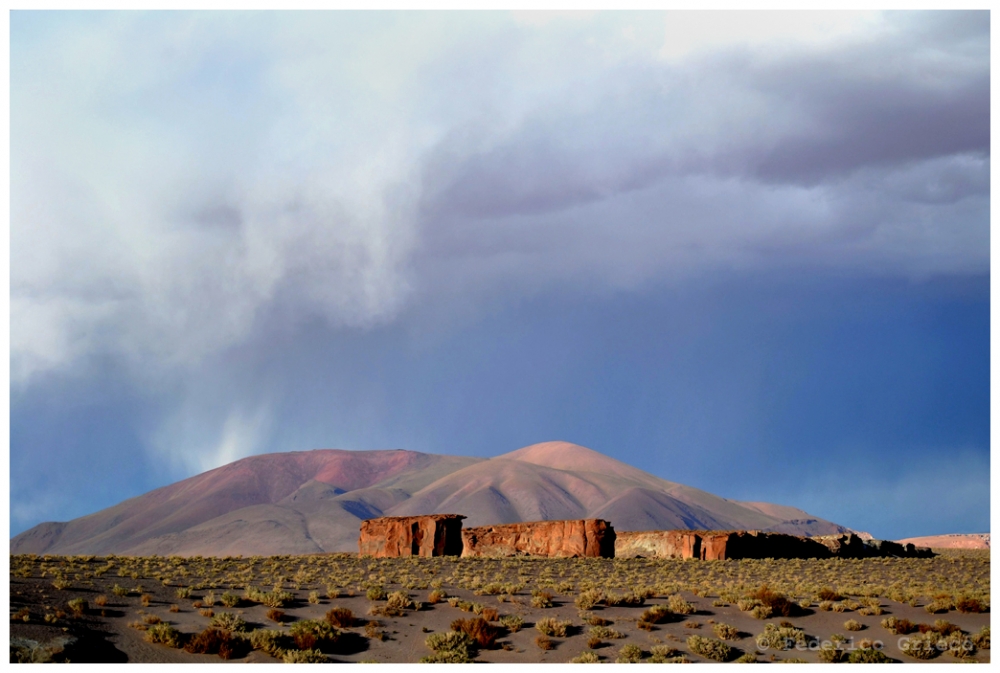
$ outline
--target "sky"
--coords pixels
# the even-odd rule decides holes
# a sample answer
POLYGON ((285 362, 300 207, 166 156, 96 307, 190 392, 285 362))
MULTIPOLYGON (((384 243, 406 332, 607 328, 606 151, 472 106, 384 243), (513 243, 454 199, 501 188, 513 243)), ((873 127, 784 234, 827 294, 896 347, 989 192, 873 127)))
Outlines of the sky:
POLYGON ((684 12, 470 13, 12 12, 10 17, 11 230, 10 534, 48 520, 66 521, 248 455, 319 448, 392 449, 490 457, 548 439, 576 442, 660 476, 733 499, 778 502, 886 539, 989 530, 990 91, 989 12, 684 12))

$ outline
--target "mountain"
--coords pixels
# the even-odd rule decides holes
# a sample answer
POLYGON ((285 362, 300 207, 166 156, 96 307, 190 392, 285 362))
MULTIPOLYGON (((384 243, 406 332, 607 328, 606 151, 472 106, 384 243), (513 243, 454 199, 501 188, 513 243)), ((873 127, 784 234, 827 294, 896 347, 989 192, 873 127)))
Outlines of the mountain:
POLYGON ((467 516, 466 526, 538 520, 605 518, 619 530, 688 529, 756 529, 810 535, 845 533, 848 529, 789 506, 734 501, 659 478, 587 448, 565 442, 545 442, 489 459, 438 455, 406 451, 356 451, 320 450, 252 456, 156 490, 69 522, 46 522, 11 539, 11 553, 173 555, 258 555, 356 551, 360 521, 366 518, 434 513, 459 513, 467 516))
POLYGON ((976 534, 948 534, 908 538, 897 542, 904 543, 911 543, 917 546, 951 549, 990 549, 990 533, 980 533, 976 534))

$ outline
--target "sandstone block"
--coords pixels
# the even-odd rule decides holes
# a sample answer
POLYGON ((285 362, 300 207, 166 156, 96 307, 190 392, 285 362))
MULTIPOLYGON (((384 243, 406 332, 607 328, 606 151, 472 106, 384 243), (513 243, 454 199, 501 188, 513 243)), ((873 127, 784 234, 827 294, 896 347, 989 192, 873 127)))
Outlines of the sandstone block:
POLYGON ((462 520, 467 517, 455 514, 436 514, 423 516, 401 517, 384 517, 362 521, 359 542, 359 554, 381 557, 461 555, 462 551, 462 520))
POLYGON ((487 556, 492 557, 526 555, 557 557, 599 557, 612 558, 615 554, 615 531, 609 522, 598 519, 529 522, 469 528, 462 531, 463 548, 462 556, 487 556))

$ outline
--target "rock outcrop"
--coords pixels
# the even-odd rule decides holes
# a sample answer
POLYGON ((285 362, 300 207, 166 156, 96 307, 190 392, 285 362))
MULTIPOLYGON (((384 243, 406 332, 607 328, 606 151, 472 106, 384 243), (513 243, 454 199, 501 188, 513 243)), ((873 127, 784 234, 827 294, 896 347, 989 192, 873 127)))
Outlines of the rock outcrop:
POLYGON ((776 533, 769 533, 757 531, 704 531, 671 530, 665 531, 619 532, 616 543, 616 557, 690 558, 706 560, 752 558, 821 558, 830 556, 829 548, 808 538, 776 533))
POLYGON ((359 543, 359 554, 377 557, 429 556, 461 555, 463 550, 462 539, 463 535, 462 526, 463 515, 451 514, 436 514, 432 515, 403 517, 386 517, 364 520, 361 525, 359 543))
POLYGON ((840 558, 898 557, 913 557, 928 558, 935 555, 929 548, 916 546, 910 543, 904 544, 886 540, 866 539, 854 534, 833 536, 822 536, 814 538, 829 548, 832 556, 840 558))
POLYGON ((669 530, 663 531, 620 532, 616 536, 615 557, 686 558, 710 560, 756 558, 859 558, 895 556, 902 557, 926 557, 932 555, 928 549, 879 540, 864 540, 853 534, 812 538, 757 531, 706 531, 669 530))
POLYGON ((664 530, 658 531, 617 532, 615 546, 615 557, 622 558, 640 557, 649 558, 701 558, 701 537, 696 531, 684 530, 664 530))
POLYGON ((616 533, 609 522, 599 519, 543 521, 476 527, 462 530, 463 547, 462 556, 479 556, 496 557, 526 555, 554 557, 595 557, 614 558, 616 533))

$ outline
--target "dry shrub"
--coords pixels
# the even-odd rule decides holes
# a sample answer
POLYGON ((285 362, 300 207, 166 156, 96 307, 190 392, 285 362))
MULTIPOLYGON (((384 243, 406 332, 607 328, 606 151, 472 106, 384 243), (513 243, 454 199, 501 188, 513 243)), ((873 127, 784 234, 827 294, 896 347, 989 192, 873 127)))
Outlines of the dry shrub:
POLYGON ((643 612, 638 621, 641 629, 651 630, 642 625, 648 625, 666 622, 673 618, 673 613, 667 606, 661 605, 652 605, 643 612))
POLYGON ((765 606, 771 609, 771 615, 787 617, 798 615, 798 607, 795 603, 791 602, 781 593, 771 590, 767 584, 763 584, 760 588, 750 594, 749 598, 759 601, 761 605, 765 606))
POLYGON ((292 624, 289 633, 300 650, 307 650, 315 648, 323 649, 334 645, 339 637, 339 632, 331 625, 325 621, 315 620, 302 620, 292 624))
POLYGON ((696 610, 694 605, 687 601, 679 594, 669 596, 667 600, 666 607, 672 613, 685 615, 689 614, 693 614, 696 610))
POLYGON ((246 621, 240 616, 235 614, 222 612, 215 615, 212 619, 210 625, 216 628, 227 630, 234 632, 242 632, 246 631, 247 627, 246 621))
POLYGON ((982 603, 977 599, 966 597, 961 597, 955 604, 955 608, 962 613, 981 613, 986 611, 982 603))
POLYGON ((848 663, 891 663, 894 661, 878 649, 873 647, 863 647, 851 651, 847 658, 848 663))
POLYGON ((471 619, 458 619, 453 621, 450 626, 451 630, 458 632, 466 633, 476 644, 479 648, 490 649, 494 648, 496 640, 499 634, 498 629, 482 617, 476 617, 471 619))
POLYGON ((935 657, 939 655, 938 643, 941 635, 935 632, 930 633, 923 633, 909 636, 901 641, 900 648, 903 653, 913 658, 921 660, 927 660, 935 657))
POLYGON ((481 617, 487 621, 497 621, 499 617, 499 614, 496 608, 485 607, 480 614, 481 617))
POLYGON ((687 645, 692 652, 709 659, 720 662, 725 662, 732 658, 734 651, 730 646, 720 640, 695 635, 691 635, 687 640, 687 645))
POLYGON ((829 587, 825 587, 818 592, 818 596, 819 600, 824 601, 838 601, 842 599, 842 597, 838 592, 833 589, 829 587))
POLYGON ((935 614, 948 612, 952 608, 953 604, 950 598, 951 597, 945 598, 938 597, 929 603, 925 605, 925 609, 928 613, 935 614))
POLYGON ((643 652, 641 648, 633 644, 627 644, 622 647, 616 660, 616 663, 637 663, 641 660, 643 652))
POLYGON ((554 649, 555 645, 553 641, 548 637, 544 635, 539 635, 535 640, 535 644, 541 649, 546 651, 554 649))
POLYGON ((376 639, 380 641, 386 640, 387 636, 381 629, 382 624, 377 620, 369 620, 365 626, 365 636, 371 639, 376 639))
POLYGON ((284 652, 282 659, 284 663, 329 663, 329 659, 321 650, 309 649, 307 650, 289 650, 284 652))
POLYGON ((344 628, 349 628, 354 626, 357 620, 350 609, 341 607, 333 607, 326 613, 325 618, 328 623, 335 627, 344 628))
POLYGON ((570 625, 570 621, 559 621, 552 617, 548 617, 537 620, 535 627, 540 633, 546 636, 566 637, 567 633, 567 629, 570 625))
POLYGON ((979 649, 988 650, 990 649, 991 639, 990 630, 990 626, 986 625, 980 631, 971 636, 973 644, 979 649))
POLYGON ((146 632, 145 638, 148 642, 156 644, 162 644, 174 648, 180 648, 182 643, 182 634, 169 624, 159 623, 149 627, 146 632))
POLYGON ((442 633, 434 633, 427 637, 425 644, 435 653, 421 659, 421 663, 467 663, 472 661, 475 649, 475 643, 466 633, 457 631, 442 633))
POLYGON ((200 654, 217 654, 223 659, 232 659, 245 653, 247 649, 246 641, 241 637, 227 630, 210 627, 188 640, 184 647, 185 652, 200 654))
POLYGON ((547 591, 541 590, 536 590, 532 592, 531 606, 537 608, 545 608, 552 607, 553 603, 552 602, 553 594, 547 591))
POLYGON ((943 635, 949 635, 955 633, 960 633, 962 632, 960 627, 946 620, 938 619, 934 623, 930 630, 934 630, 943 635))
POLYGON ((284 611, 276 608, 269 608, 266 613, 266 618, 274 622, 279 623, 284 620, 285 615, 284 611))
POLYGON ((96 606, 102 607, 106 606, 108 600, 106 595, 101 594, 95 597, 94 602, 96 606))
POLYGON ((581 592, 575 600, 575 603, 578 608, 584 610, 590 610, 602 601, 604 597, 603 591, 596 589, 590 589, 581 592))

